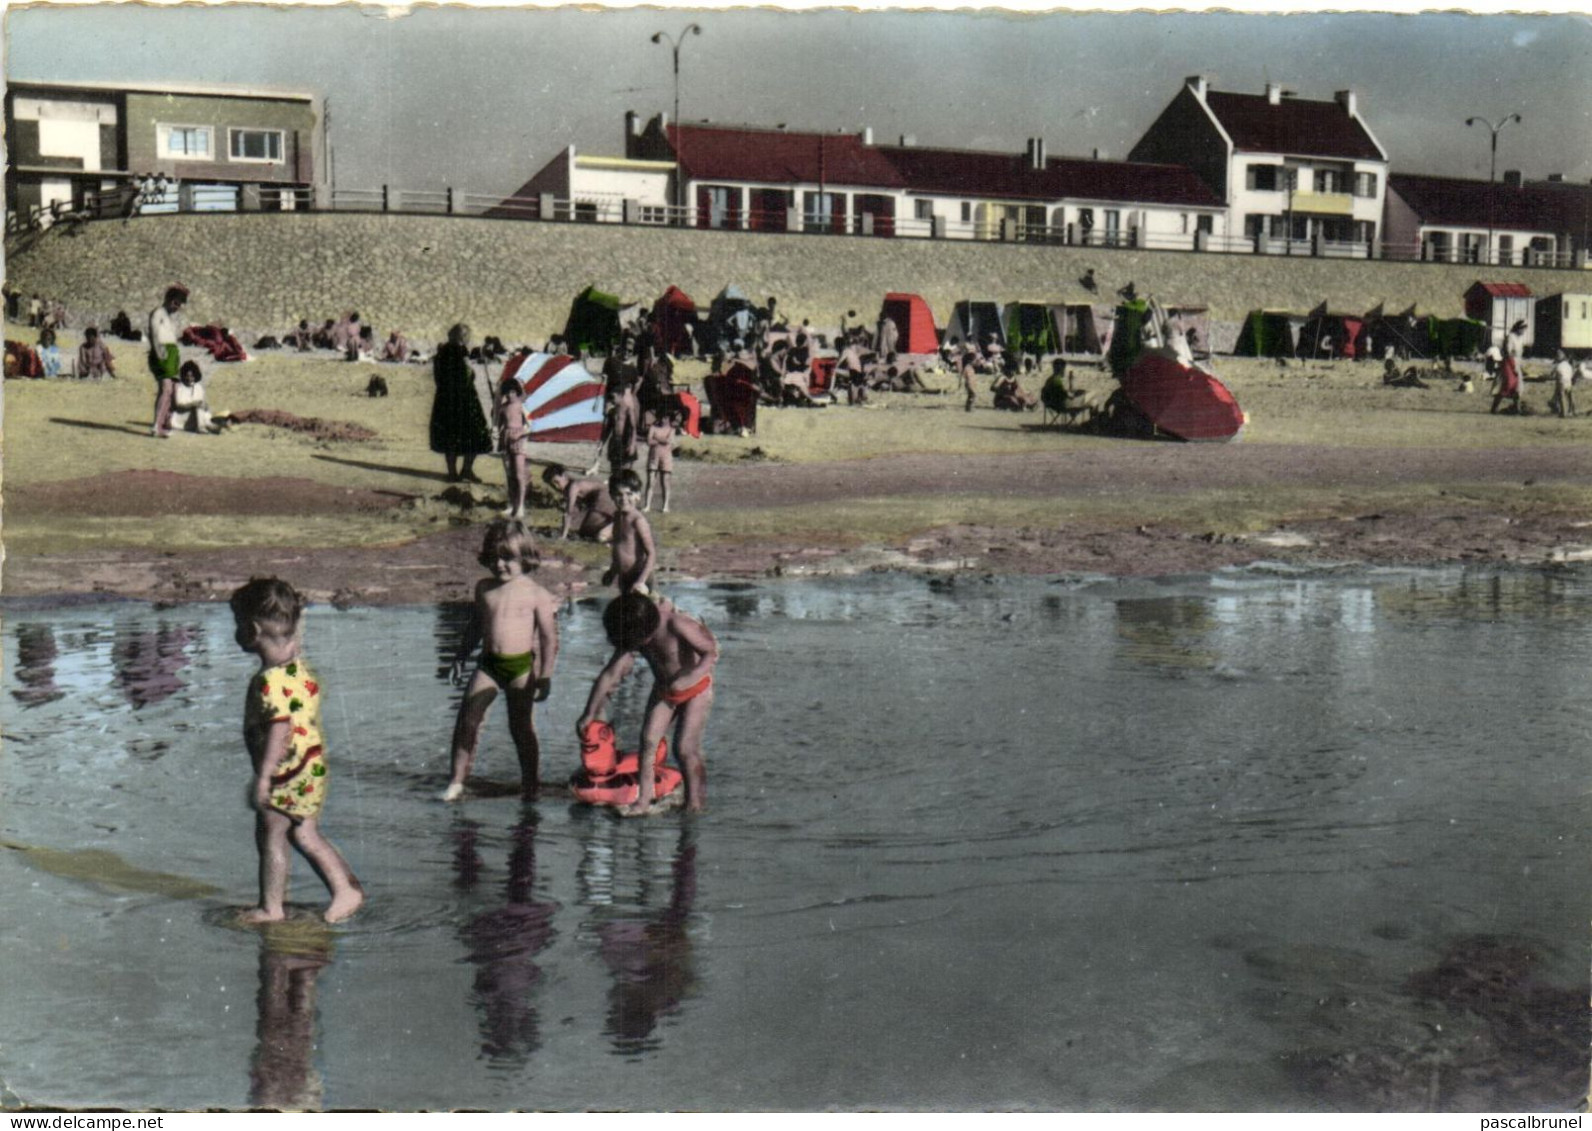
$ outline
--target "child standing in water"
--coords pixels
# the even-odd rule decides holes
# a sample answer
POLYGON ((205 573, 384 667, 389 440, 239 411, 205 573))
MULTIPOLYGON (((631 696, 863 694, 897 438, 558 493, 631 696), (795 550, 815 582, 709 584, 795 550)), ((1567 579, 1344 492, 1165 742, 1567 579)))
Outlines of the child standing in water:
POLYGON ((637 591, 645 594, 656 563, 656 548, 649 522, 639 507, 642 483, 634 471, 625 470, 615 474, 610 481, 609 491, 617 510, 614 520, 611 547, 611 566, 603 575, 602 584, 616 586, 621 594, 637 591))
POLYGON ((654 480, 661 486, 661 513, 668 513, 672 472, 673 441, 680 424, 677 414, 672 411, 664 411, 647 428, 646 437, 648 449, 647 473, 642 510, 651 511, 654 480))
POLYGON ((619 810, 623 816, 644 816, 652 807, 654 795, 654 756, 659 743, 673 726, 675 752, 683 770, 687 810, 700 811, 705 807, 705 770, 701 746, 713 699, 713 673, 720 654, 715 636, 705 626, 664 600, 656 600, 632 591, 612 600, 603 613, 604 628, 615 652, 595 680, 584 711, 576 726, 577 735, 584 736, 588 725, 599 718, 610 697, 632 669, 637 652, 649 663, 654 679, 642 729, 638 770, 639 790, 636 802, 619 810))
POLYGON ((442 800, 451 802, 462 796, 475 756, 481 725, 499 690, 505 692, 509 727, 520 765, 523 799, 535 801, 539 792, 539 744, 534 728, 534 703, 546 700, 558 649, 555 598, 529 576, 539 565, 539 555, 529 529, 519 520, 498 520, 488 526, 479 560, 494 575, 477 583, 474 616, 453 666, 454 683, 462 682, 465 665, 479 643, 482 649, 477 669, 469 679, 457 717, 452 746, 452 775, 442 800))
POLYGON ((302 853, 332 893, 324 918, 335 923, 353 915, 365 900, 362 887, 337 849, 320 831, 318 821, 329 781, 320 724, 320 686, 301 654, 300 629, 304 600, 289 584, 274 578, 255 578, 235 591, 229 600, 236 624, 235 640, 243 650, 259 657, 260 669, 251 680, 245 707, 244 737, 254 770, 251 800, 256 812, 256 841, 259 854, 260 905, 243 915, 246 922, 282 921, 290 871, 289 843, 302 853))

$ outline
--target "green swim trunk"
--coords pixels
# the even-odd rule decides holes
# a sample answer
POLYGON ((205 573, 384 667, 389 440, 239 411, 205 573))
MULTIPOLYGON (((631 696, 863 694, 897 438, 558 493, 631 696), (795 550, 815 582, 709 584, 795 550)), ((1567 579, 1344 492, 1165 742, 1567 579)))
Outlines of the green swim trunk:
POLYGON ((482 652, 479 668, 501 688, 506 689, 510 683, 534 669, 534 652, 507 655, 482 652))
POLYGON ((177 378, 180 370, 180 351, 178 346, 173 344, 165 347, 163 352, 158 352, 152 348, 148 355, 150 371, 157 380, 177 378))

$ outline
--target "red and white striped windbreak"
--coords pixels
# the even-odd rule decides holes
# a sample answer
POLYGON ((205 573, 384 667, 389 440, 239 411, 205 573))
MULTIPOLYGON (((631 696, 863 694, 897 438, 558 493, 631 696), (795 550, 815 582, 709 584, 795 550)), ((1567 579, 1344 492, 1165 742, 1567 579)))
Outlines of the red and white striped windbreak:
POLYGON ((595 443, 600 439, 603 420, 603 386, 601 380, 588 371, 581 362, 571 356, 542 353, 514 354, 507 358, 500 381, 514 380, 524 388, 527 438, 533 441, 595 443))

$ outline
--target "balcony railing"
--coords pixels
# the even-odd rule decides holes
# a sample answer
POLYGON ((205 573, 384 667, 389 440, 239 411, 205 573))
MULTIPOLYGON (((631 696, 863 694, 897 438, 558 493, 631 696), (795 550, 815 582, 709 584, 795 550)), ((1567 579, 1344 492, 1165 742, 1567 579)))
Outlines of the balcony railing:
POLYGON ((850 237, 1016 243, 1045 246, 1472 264, 1535 268, 1588 268, 1587 250, 1504 249, 1434 243, 1375 243, 1261 235, 1228 235, 1205 232, 1160 232, 1141 227, 1111 229, 1030 223, 1018 216, 896 216, 878 209, 827 214, 797 207, 713 208, 703 204, 647 204, 612 193, 589 194, 570 199, 544 194, 506 197, 447 189, 418 189, 389 185, 313 189, 301 186, 162 184, 157 192, 131 184, 84 194, 76 208, 63 203, 6 215, 6 235, 42 231, 56 224, 183 213, 307 211, 420 215, 453 215, 505 220, 850 237))

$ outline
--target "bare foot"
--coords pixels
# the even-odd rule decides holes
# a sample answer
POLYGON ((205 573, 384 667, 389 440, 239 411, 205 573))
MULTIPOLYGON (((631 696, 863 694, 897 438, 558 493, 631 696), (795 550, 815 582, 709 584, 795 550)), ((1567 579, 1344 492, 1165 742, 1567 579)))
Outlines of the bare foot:
POLYGON ((447 802, 452 802, 457 800, 464 794, 464 787, 462 783, 450 783, 450 784, 440 796, 440 800, 447 802))
POLYGON ((651 804, 645 805, 638 802, 617 807, 616 811, 619 816, 624 818, 645 817, 652 811, 651 804))
POLYGON ((324 920, 328 923, 335 923, 345 920, 354 914, 363 904, 365 897, 361 889, 355 886, 331 901, 323 915, 324 920))
POLYGON ((661 513, 669 513, 669 506, 666 504, 664 504, 661 509, 661 513))
POLYGON ((286 918, 284 910, 279 909, 273 912, 263 908, 257 907, 241 913, 238 918, 239 922, 245 924, 256 924, 282 921, 286 918))

